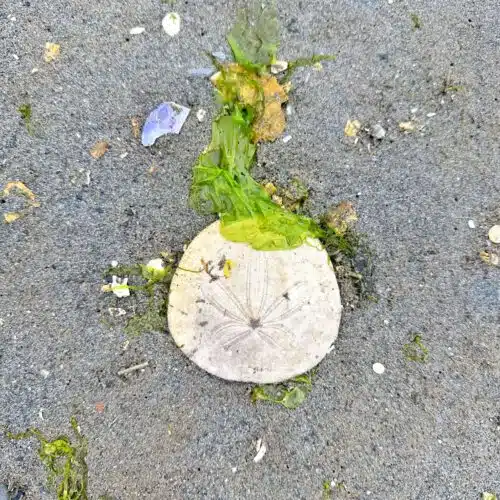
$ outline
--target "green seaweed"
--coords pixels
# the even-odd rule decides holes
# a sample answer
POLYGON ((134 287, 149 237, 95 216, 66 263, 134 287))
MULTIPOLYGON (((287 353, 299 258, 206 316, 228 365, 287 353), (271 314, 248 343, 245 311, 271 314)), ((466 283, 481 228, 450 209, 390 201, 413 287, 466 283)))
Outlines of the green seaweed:
POLYGON ((262 71, 267 66, 275 62, 279 43, 279 29, 276 10, 274 6, 265 6, 260 2, 255 2, 253 6, 240 12, 236 23, 229 33, 227 39, 233 53, 234 58, 237 63, 247 68, 258 71, 262 71))
POLYGON ((312 389, 312 379, 315 372, 310 372, 310 374, 302 374, 286 382, 279 384, 258 385, 253 387, 251 391, 251 400, 254 404, 258 401, 266 401, 275 404, 281 405, 288 409, 296 409, 304 402, 308 394, 312 389))
POLYGON ((327 480, 325 480, 322 485, 323 489, 322 498, 324 500, 328 500, 332 498, 333 492, 331 486, 331 481, 327 480))
POLYGON ((415 334, 411 342, 408 343, 403 346, 403 353, 406 360, 414 362, 424 363, 428 360, 429 352, 428 348, 423 344, 421 334, 415 334))
POLYGON ((42 462, 48 470, 48 481, 51 487, 55 487, 58 500, 87 500, 88 470, 86 460, 88 449, 88 441, 81 433, 75 417, 71 417, 70 422, 76 438, 76 443, 72 442, 68 436, 62 435, 50 440, 38 428, 32 428, 20 433, 16 434, 6 430, 5 434, 7 438, 15 440, 34 438, 38 439, 39 445, 38 454, 42 462))
POLYGON ((288 66, 284 78, 284 82, 289 81, 296 69, 300 67, 305 67, 314 66, 322 62, 327 61, 335 61, 337 56, 334 54, 315 54, 309 57, 302 57, 288 62, 288 66))

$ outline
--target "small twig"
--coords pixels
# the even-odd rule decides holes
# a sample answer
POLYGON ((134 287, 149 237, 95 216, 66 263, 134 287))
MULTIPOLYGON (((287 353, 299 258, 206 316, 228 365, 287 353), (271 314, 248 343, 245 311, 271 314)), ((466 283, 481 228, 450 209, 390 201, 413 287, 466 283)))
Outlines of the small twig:
POLYGON ((147 361, 145 362, 131 366, 125 369, 120 370, 116 373, 120 376, 126 375, 135 371, 136 371, 140 370, 149 366, 149 362, 147 361))

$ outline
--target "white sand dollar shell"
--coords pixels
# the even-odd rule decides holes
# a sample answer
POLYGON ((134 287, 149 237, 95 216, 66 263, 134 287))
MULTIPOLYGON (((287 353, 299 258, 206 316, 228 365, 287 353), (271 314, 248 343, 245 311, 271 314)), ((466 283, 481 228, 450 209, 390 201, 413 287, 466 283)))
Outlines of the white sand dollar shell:
POLYGON ((185 252, 171 284, 168 315, 169 329, 176 343, 190 359, 203 369, 214 375, 229 380, 259 383, 274 383, 292 378, 313 368, 326 355, 337 336, 342 309, 337 282, 327 255, 316 240, 293 250, 266 252, 257 251, 244 244, 226 241, 220 234, 218 221, 197 235, 185 252), (224 275, 224 262, 230 260, 233 265, 229 278, 224 275), (207 263, 210 274, 205 271, 199 272, 202 260, 207 263))

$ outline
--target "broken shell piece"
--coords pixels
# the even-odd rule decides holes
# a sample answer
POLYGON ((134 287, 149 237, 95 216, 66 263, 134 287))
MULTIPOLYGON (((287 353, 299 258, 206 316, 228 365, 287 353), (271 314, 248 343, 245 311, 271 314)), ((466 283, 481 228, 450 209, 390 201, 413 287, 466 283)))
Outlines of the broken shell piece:
POLYGON ((361 127, 361 125, 360 121, 356 120, 348 120, 345 126, 344 130, 344 134, 349 137, 356 137, 361 127))
POLYGON ((128 286, 128 278, 126 277, 121 279, 114 275, 113 274, 111 286, 109 288, 117 297, 121 298, 130 296, 130 290, 128 286))
POLYGON ((500 256, 493 252, 482 251, 479 255, 481 259, 482 260, 486 263, 493 266, 500 266, 500 256))
POLYGON ((144 125, 142 133, 142 145, 149 146, 153 145, 156 139, 166 134, 179 134, 180 131, 189 114, 190 109, 172 102, 164 102, 151 112, 144 125))
POLYGON ((142 34, 145 30, 145 28, 143 27, 138 26, 133 28, 129 30, 130 35, 137 35, 142 34))
POLYGON ((399 123, 399 127, 402 132, 413 132, 415 129, 415 123, 412 121, 407 121, 405 122, 401 122, 399 123))
POLYGON ((197 118, 200 123, 204 121, 206 117, 207 113, 207 112, 205 109, 201 108, 197 111, 196 116, 197 118))
POLYGON ((174 12, 170 12, 163 18, 162 22, 162 26, 164 30, 168 35, 172 37, 178 34, 180 30, 180 26, 181 20, 179 14, 174 12))
POLYGON ((379 140, 384 138, 386 134, 386 130, 378 123, 377 123, 372 127, 371 132, 372 137, 379 140))
POLYGON ((490 228, 488 235, 489 239, 494 243, 496 244, 500 244, 500 225, 494 225, 494 226, 490 228))
POLYGON ((267 451, 267 447, 265 443, 260 439, 257 442, 256 447, 257 453, 253 460, 256 463, 260 462, 264 456, 267 451))
POLYGON ((275 63, 271 65, 270 70, 272 74, 278 74, 283 72, 287 70, 288 68, 288 62, 286 61, 280 60, 275 62, 275 63))

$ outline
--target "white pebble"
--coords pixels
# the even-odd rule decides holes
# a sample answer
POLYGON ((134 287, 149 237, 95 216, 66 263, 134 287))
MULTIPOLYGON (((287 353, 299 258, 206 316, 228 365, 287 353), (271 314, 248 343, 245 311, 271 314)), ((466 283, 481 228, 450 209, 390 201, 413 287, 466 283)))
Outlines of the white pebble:
POLYGON ((411 110, 410 110, 412 114, 414 114, 418 111, 418 107, 413 107, 415 108, 411 108, 411 110))
POLYGON ((35 68, 32 69, 31 72, 33 74, 37 73, 39 70, 39 69, 35 67, 35 68))
POLYGON ((260 462, 264 456, 267 451, 267 447, 264 442, 260 439, 257 442, 256 447, 257 453, 253 460, 256 463, 260 462))
POLYGON ((10 19, 13 23, 14 22, 16 21, 16 17, 15 16, 11 16, 10 19))
POLYGON ((489 239, 494 243, 499 244, 500 242, 500 225, 494 225, 494 226, 490 228, 488 235, 489 239))
POLYGON ((207 112, 205 109, 201 108, 197 111, 196 116, 197 118, 200 123, 204 121, 206 117, 207 113, 207 112))
POLYGON ((437 114, 433 112, 430 112, 429 114, 428 112, 426 116, 429 118, 433 117, 437 114))
POLYGON ((128 155, 128 152, 125 152, 121 154, 120 157, 121 159, 125 159, 128 155))
POLYGON ((143 27, 138 26, 130 29, 130 35, 137 35, 142 34, 145 30, 145 28, 143 27))
POLYGON ((289 142, 292 138, 292 136, 291 135, 287 135, 285 136, 284 136, 282 140, 283 140, 283 144, 284 142, 285 144, 289 142))
POLYGON ((113 267, 113 268, 118 266, 118 261, 114 260, 112 261, 111 262, 111 267, 113 267))
POLYGON ((232 470, 233 473, 236 473, 237 471, 237 467, 233 467, 232 470))
POLYGON ((372 367, 374 372, 377 374, 382 374, 385 372, 385 368, 383 364, 379 363, 374 363, 372 367))
POLYGON ((371 135, 376 139, 380 139, 379 140, 384 138, 386 134, 386 130, 378 123, 377 123, 372 127, 371 131, 371 135))
POLYGON ((287 104, 285 110, 286 108, 286 112, 287 116, 291 116, 292 115, 294 110, 293 111, 293 106, 291 104, 287 104))
POLYGON ((272 74, 278 74, 283 72, 287 70, 288 66, 288 61, 279 60, 275 62, 277 63, 272 64, 270 69, 272 74))
POLYGON ((50 374, 50 372, 48 370, 44 369, 43 368, 40 372, 40 374, 45 380, 50 374))
POLYGON ((166 14, 162 21, 162 26, 164 30, 168 35, 172 37, 178 34, 180 30, 180 26, 181 20, 179 14, 173 12, 169 12, 171 13, 166 14))
POLYGON ((15 60, 19 60, 19 56, 16 54, 12 54, 12 55, 15 60))
POLYGON ((473 220, 469 220, 468 223, 469 228, 473 229, 477 226, 475 226, 475 222, 473 220))

